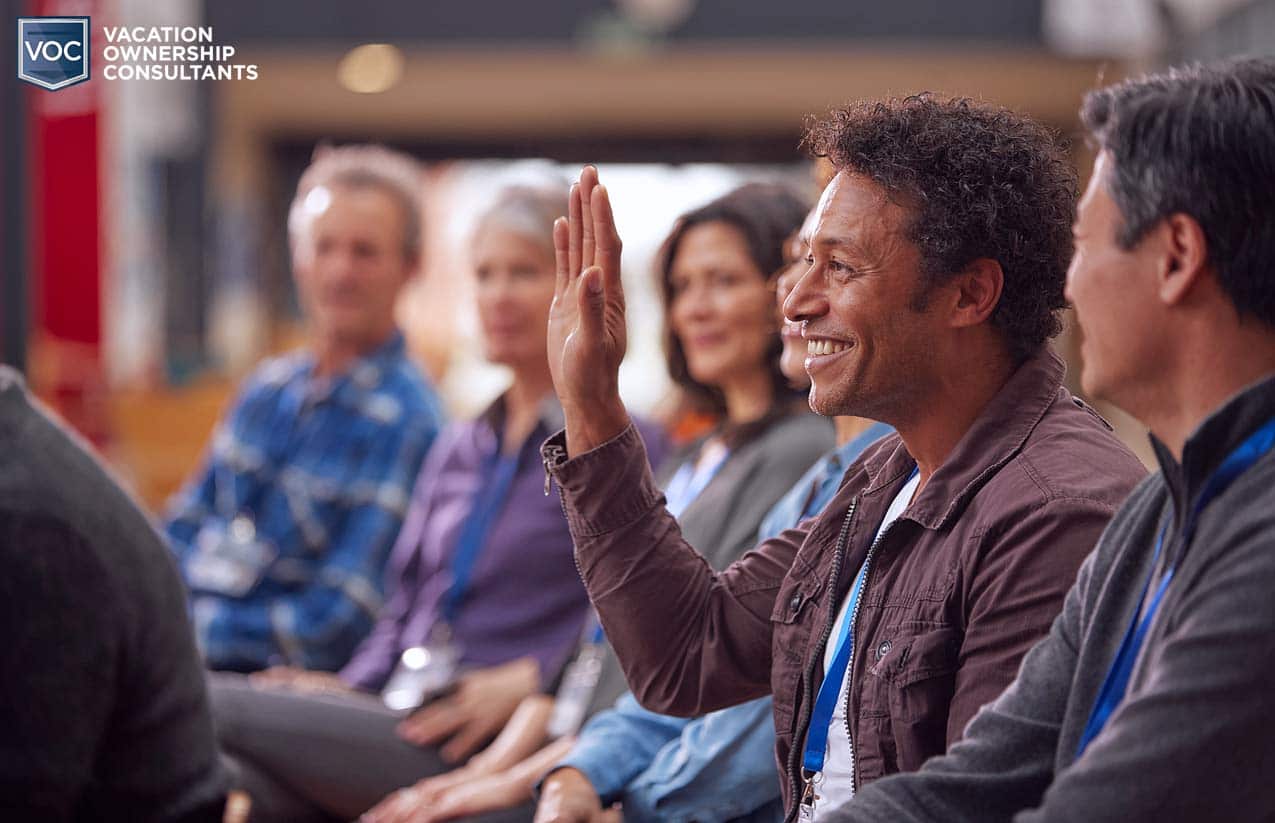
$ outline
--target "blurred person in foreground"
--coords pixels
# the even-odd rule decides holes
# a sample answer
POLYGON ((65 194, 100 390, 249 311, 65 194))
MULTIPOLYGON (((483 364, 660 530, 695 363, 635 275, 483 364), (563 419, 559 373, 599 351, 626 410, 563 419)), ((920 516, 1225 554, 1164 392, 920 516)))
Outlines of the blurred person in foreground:
MULTIPOLYGON (((725 422, 715 430, 674 455, 655 473, 684 525, 705 551, 702 562, 723 569, 755 542, 758 526, 767 510, 832 442, 829 425, 808 411, 803 400, 805 375, 796 389, 784 368, 772 276, 781 266, 783 240, 797 228, 808 205, 781 186, 748 183, 681 217, 663 246, 658 270, 665 315, 667 364, 676 384, 716 412, 725 422)), ((531 798, 536 781, 569 750, 581 720, 606 715, 626 688, 619 665, 594 622, 555 696, 528 699, 494 744, 460 770, 397 793, 364 816, 367 821, 419 822, 479 816, 483 821, 530 821, 535 811, 531 798)), ((724 764, 721 749, 736 746, 769 749, 764 729, 750 715, 737 724, 726 718, 720 725, 720 747, 681 764, 683 778, 704 772, 723 789, 741 777, 724 764)), ((778 790, 770 767, 764 783, 718 807, 711 818, 741 817, 765 805, 778 790)), ((624 756, 642 757, 637 750, 625 750, 624 756)))
POLYGON ((1014 683, 972 720, 962 743, 915 774, 880 781, 831 818, 837 821, 1038 822, 1051 821, 1229 821, 1275 820, 1275 723, 1270 692, 1275 676, 1275 305, 1275 60, 1267 58, 1189 67, 1125 82, 1087 95, 1081 117, 1100 152, 1074 226, 1076 251, 1067 284, 1083 333, 1083 387, 1128 411, 1148 426, 1160 468, 1123 506, 1085 564, 1048 636, 1028 653, 1014 683))
POLYGON ((414 477, 443 417, 434 391, 409 358, 393 315, 397 294, 419 266, 422 248, 419 168, 410 158, 373 145, 319 149, 299 183, 288 220, 295 281, 307 322, 308 344, 303 351, 268 361, 249 377, 213 438, 203 466, 171 504, 165 528, 188 585, 197 636, 208 667, 218 670, 253 671, 281 664, 328 671, 341 667, 370 628, 381 603, 382 570, 405 513, 414 477))
POLYGON ((162 538, 80 442, 29 397, 19 374, 0 366, 0 565, 0 623, 5 629, 0 650, 0 819, 27 821, 221 821, 228 785, 217 756, 202 669, 186 614, 184 590, 162 538))
MULTIPOLYGON (((545 819, 589 817, 615 806, 629 823, 730 819, 755 823, 781 820, 784 811, 774 761, 774 738, 771 699, 762 698, 693 719, 676 718, 643 709, 629 692, 611 710, 592 717, 567 755, 543 782, 538 814, 545 819)), ((837 447, 818 461, 766 515, 756 537, 759 543, 820 513, 838 489, 845 469, 868 447, 893 431, 888 425, 863 418, 840 416, 833 418, 837 447)), ((812 211, 801 229, 785 245, 785 266, 777 280, 776 297, 783 337, 782 370, 794 385, 809 387, 804 362, 808 350, 799 325, 782 319, 782 305, 804 271, 816 213, 812 211)))
POLYGON ((966 100, 921 96, 851 104, 812 125, 806 143, 838 170, 821 199, 807 267, 784 303, 785 317, 803 323, 812 408, 825 415, 869 416, 897 429, 849 466, 839 490, 820 515, 766 542, 722 573, 700 563, 650 479, 614 384, 625 337, 624 298, 618 277, 620 249, 607 192, 590 166, 583 171, 574 220, 557 225, 558 289, 550 324, 551 363, 567 426, 542 449, 560 491, 586 585, 636 696, 648 709, 681 714, 700 713, 771 694, 786 817, 822 821, 872 780, 915 768, 960 740, 968 718, 1012 680, 1022 655, 1048 631, 1077 570, 1111 516, 1146 471, 1100 417, 1064 389, 1063 364, 1047 343, 1059 331, 1076 188, 1068 157, 1051 132, 1021 115, 966 100))
MULTIPOLYGON (((477 220, 470 240, 483 355, 510 370, 510 386, 476 419, 447 426, 425 460, 387 574, 388 601, 374 627, 339 674, 276 667, 249 678, 227 674, 212 678, 212 696, 220 743, 240 766, 241 785, 254 797, 254 820, 350 819, 396 788, 460 764, 501 729, 524 697, 550 687, 575 648, 587 610, 587 598, 574 565, 567 526, 558 501, 546 494, 538 447, 563 421, 549 377, 545 333, 554 280, 552 223, 562 210, 564 186, 516 186, 501 189, 477 220)), ((664 451, 662 434, 647 429, 645 440, 656 456, 664 451)))

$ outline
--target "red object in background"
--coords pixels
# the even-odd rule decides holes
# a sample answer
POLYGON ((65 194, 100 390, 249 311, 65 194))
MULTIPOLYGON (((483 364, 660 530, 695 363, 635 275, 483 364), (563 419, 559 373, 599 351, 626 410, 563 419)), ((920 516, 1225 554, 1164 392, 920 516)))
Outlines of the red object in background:
POLYGON ((90 16, 91 80, 55 92, 29 87, 31 167, 29 203, 30 209, 33 317, 29 359, 30 383, 37 393, 86 437, 100 447, 110 439, 102 355, 102 268, 99 112, 101 26, 96 13, 102 11, 100 0, 42 0, 31 4, 33 16, 90 16))

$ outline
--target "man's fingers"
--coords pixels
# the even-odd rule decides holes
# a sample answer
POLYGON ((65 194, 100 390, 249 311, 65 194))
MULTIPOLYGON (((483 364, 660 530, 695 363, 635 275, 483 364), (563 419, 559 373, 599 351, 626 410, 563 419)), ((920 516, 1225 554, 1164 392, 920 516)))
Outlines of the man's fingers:
POLYGON ((619 299, 621 308, 623 305, 623 293, 621 279, 621 259, 622 243, 615 226, 613 211, 609 199, 609 193, 604 185, 598 185, 592 195, 591 206, 597 237, 597 261, 605 277, 604 288, 608 300, 613 302, 619 299))
POLYGON ((603 279, 601 270, 594 266, 587 269, 581 276, 581 286, 577 295, 579 316, 578 329, 586 346, 593 347, 600 345, 604 326, 605 296, 603 290, 603 279))
POLYGON ((569 278, 579 277, 582 265, 581 258, 582 207, 580 183, 572 184, 569 197, 568 274, 569 278))
POLYGON ((561 297, 565 294, 569 281, 570 266, 569 261, 569 224, 566 218, 559 217, 554 221, 552 233, 554 247, 556 271, 555 288, 555 297, 561 297))
POLYGON ((581 266, 585 268, 595 265, 595 239, 596 235, 591 201, 598 181, 596 168, 590 165, 582 169, 579 185, 581 201, 582 231, 581 266))

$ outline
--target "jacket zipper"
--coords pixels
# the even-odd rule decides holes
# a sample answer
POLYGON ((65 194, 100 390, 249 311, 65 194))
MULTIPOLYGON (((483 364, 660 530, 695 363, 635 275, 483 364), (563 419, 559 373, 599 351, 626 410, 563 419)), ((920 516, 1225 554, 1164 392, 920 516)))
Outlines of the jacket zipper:
POLYGON ((850 754, 852 796, 858 792, 858 782, 857 759, 855 751, 855 739, 851 729, 851 701, 853 694, 853 668, 859 645, 857 631, 857 616, 864 598, 868 590, 872 561, 877 548, 891 528, 887 526, 886 530, 877 535, 870 547, 864 561, 862 572, 863 578, 858 597, 848 618, 850 622, 851 636, 855 638, 851 646, 846 676, 850 679, 850 685, 847 690, 844 722, 850 754))
MULTIPOLYGON (((544 495, 549 496, 551 488, 551 469, 562 462, 566 455, 565 449, 557 445, 547 445, 544 450, 543 462, 545 474, 544 495)), ((582 582, 585 578, 573 544, 572 549, 573 563, 582 582)), ((564 520, 569 521, 564 501, 559 494, 560 508, 564 515, 564 520)))
POLYGON ((544 489, 544 496, 549 496, 551 489, 551 479, 552 481, 551 469, 562 461, 565 456, 565 449, 557 445, 549 445, 545 447, 545 453, 543 457, 543 463, 545 476, 544 489))
MULTIPOLYGON (((798 734, 794 734, 793 741, 789 754, 788 777, 794 789, 793 796, 796 800, 785 817, 785 822, 795 819, 803 798, 803 777, 798 767, 799 761, 799 751, 804 749, 804 740, 809 731, 809 717, 806 717, 806 727, 798 734)), ((835 549, 832 571, 828 583, 829 592, 833 591, 839 578, 846 551, 846 541, 850 525, 857 508, 858 497, 854 497, 851 502, 841 527, 835 549)), ((820 655, 816 654, 807 667, 802 701, 799 705, 809 707, 813 696, 812 685, 815 671, 820 655)), ((828 619, 823 630, 818 648, 822 650, 828 642, 836 617, 837 609, 830 607, 828 619)))

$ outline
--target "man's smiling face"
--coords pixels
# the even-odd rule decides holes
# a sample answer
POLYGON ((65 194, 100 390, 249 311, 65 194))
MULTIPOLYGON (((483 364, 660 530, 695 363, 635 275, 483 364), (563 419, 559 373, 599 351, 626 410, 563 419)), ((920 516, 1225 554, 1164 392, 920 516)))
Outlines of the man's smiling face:
POLYGON ((842 170, 830 183, 820 199, 806 270, 784 304, 785 317, 803 323, 808 349, 805 366, 811 380, 810 406, 821 415, 854 415, 889 421, 915 413, 914 406, 922 397, 940 324, 925 306, 921 253, 907 237, 910 211, 889 198, 884 189, 865 176, 842 170))

